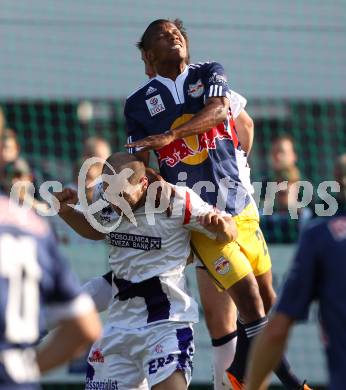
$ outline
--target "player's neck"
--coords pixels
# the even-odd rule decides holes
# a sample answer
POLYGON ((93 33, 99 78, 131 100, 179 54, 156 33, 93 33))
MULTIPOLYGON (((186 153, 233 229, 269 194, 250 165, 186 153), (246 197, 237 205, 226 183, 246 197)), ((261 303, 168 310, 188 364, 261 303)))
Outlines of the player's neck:
POLYGON ((156 72, 156 74, 162 77, 172 79, 174 82, 178 76, 185 70, 186 65, 185 61, 184 61, 177 64, 172 65, 172 63, 165 63, 157 64, 155 68, 156 72))

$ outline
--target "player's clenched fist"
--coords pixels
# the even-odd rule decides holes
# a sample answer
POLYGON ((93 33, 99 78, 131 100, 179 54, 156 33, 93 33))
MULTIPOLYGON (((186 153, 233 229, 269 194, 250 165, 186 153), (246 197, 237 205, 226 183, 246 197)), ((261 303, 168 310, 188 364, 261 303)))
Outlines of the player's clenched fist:
POLYGON ((67 213, 74 209, 73 208, 72 206, 76 204, 78 201, 78 192, 70 188, 65 188, 60 192, 58 192, 54 193, 54 195, 59 204, 58 208, 59 210, 59 214, 62 215, 67 213))
POLYGON ((199 223, 212 233, 216 234, 216 240, 220 242, 229 242, 234 241, 237 237, 237 230, 236 225, 234 221, 231 216, 222 215, 221 213, 217 212, 208 212, 210 213, 197 217, 199 223))

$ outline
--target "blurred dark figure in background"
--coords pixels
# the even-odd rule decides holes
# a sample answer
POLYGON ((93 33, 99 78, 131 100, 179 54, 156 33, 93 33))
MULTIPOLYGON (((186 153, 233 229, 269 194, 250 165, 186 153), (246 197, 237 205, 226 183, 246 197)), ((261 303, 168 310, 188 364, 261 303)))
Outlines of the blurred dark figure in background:
POLYGON ((258 390, 267 376, 278 363, 284 351, 292 327, 296 321, 302 321, 307 319, 312 301, 318 301, 328 363, 330 382, 328 388, 332 390, 345 390, 346 352, 346 335, 345 331, 346 315, 346 304, 344 298, 346 294, 346 264, 345 260, 346 246, 346 153, 337 159, 335 170, 335 179, 340 184, 339 203, 339 210, 332 218, 318 218, 311 222, 302 235, 297 252, 274 312, 267 326, 255 341, 248 367, 248 381, 247 390, 258 390))
POLYGON ((298 206, 302 196, 298 183, 302 179, 300 171, 297 165, 298 157, 294 145, 294 140, 290 135, 285 134, 273 139, 270 157, 272 175, 264 180, 261 196, 262 200, 271 201, 274 205, 272 214, 270 215, 263 209, 264 203, 262 203, 261 212, 262 216, 261 225, 267 239, 271 243, 292 243, 296 241, 298 237, 299 231, 307 220, 311 218, 312 214, 310 208, 299 208, 298 206), (283 185, 282 189, 273 192, 270 183, 283 185), (289 210, 297 210, 298 214, 298 219, 293 219, 289 210))

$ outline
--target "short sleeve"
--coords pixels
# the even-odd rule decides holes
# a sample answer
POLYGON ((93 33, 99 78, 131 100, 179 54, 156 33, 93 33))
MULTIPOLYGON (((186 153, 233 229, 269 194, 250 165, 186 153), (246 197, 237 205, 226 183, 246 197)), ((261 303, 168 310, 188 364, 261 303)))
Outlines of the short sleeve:
POLYGON ((282 313, 296 320, 303 320, 307 319, 310 305, 312 301, 316 298, 317 276, 318 258, 316 246, 316 238, 314 234, 314 230, 309 229, 303 233, 298 247, 297 252, 285 283, 276 305, 275 311, 282 313))
POLYGON ((206 229, 198 222, 197 217, 205 215, 211 212, 215 209, 210 205, 202 200, 193 190, 186 188, 185 187, 184 195, 183 219, 183 224, 186 229, 191 230, 198 231, 204 234, 211 239, 215 239, 217 236, 206 229))
POLYGON ((226 97, 230 98, 230 91, 224 69, 222 65, 216 62, 213 62, 206 65, 204 70, 203 79, 203 83, 205 87, 205 99, 213 97, 226 97))
POLYGON ((247 102, 246 98, 241 95, 238 93, 232 90, 230 92, 230 108, 234 119, 236 119, 246 106, 247 102))
MULTIPOLYGON (((127 100, 126 104, 125 105, 124 114, 126 123, 127 135, 127 141, 128 143, 137 141, 146 137, 148 135, 147 134, 143 126, 144 125, 141 125, 139 121, 135 119, 133 115, 131 113, 132 109, 131 108, 131 101, 127 100)), ((138 152, 141 149, 133 148, 129 148, 128 151, 131 154, 138 152)))

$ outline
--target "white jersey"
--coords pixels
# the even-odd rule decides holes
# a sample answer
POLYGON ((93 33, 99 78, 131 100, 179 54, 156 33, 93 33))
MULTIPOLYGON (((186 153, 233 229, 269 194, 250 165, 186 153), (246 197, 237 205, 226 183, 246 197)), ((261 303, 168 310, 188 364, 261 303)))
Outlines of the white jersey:
MULTIPOLYGON (((198 309, 197 304, 189 294, 186 287, 184 272, 186 261, 190 253, 190 230, 196 230, 202 232, 211 238, 215 237, 198 223, 197 216, 204 215, 213 210, 211 206, 200 199, 198 195, 188 188, 168 185, 175 191, 172 215, 168 217, 166 211, 159 213, 147 212, 145 205, 134 211, 137 227, 124 216, 118 228, 106 235, 106 240, 109 246, 109 262, 114 275, 113 281, 114 297, 109 309, 109 320, 119 328, 125 328, 129 329, 142 327, 152 323, 165 321, 198 322, 198 309), (154 218, 155 223, 148 223, 149 218, 154 218)), ((112 226, 119 217, 110 206, 95 214, 95 219, 105 227, 112 226)), ((102 198, 103 193, 102 184, 97 187, 94 200, 102 198)))

